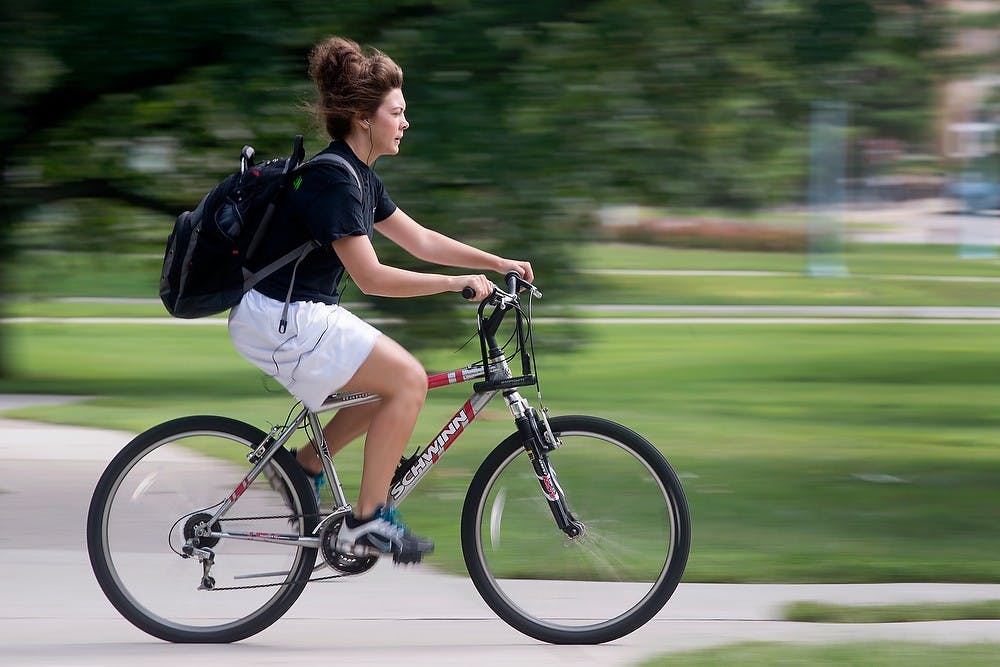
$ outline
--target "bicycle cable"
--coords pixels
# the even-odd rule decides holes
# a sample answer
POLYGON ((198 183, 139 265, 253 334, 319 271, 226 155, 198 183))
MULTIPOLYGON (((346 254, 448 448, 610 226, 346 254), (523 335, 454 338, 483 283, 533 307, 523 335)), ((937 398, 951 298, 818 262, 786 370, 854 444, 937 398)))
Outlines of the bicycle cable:
POLYGON ((210 592, 256 589, 262 588, 284 586, 293 584, 318 582, 351 576, 355 576, 348 573, 342 573, 327 576, 279 582, 241 586, 215 587, 206 590, 210 592))
POLYGON ((545 410, 540 385, 540 375, 537 363, 537 359, 534 348, 533 329, 531 320, 532 316, 532 307, 534 295, 534 291, 529 291, 526 312, 521 312, 524 316, 527 327, 527 343, 529 347, 532 369, 535 379, 536 394, 539 402, 539 408, 544 414, 545 410))

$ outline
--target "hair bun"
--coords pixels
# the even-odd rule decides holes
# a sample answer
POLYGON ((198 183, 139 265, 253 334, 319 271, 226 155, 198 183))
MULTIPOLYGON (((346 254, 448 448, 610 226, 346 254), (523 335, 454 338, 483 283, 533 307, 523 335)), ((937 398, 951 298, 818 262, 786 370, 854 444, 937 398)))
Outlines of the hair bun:
POLYGON ((389 57, 374 49, 370 55, 366 55, 357 43, 344 37, 331 36, 318 43, 310 53, 308 72, 317 87, 318 101, 315 110, 318 118, 324 125, 332 138, 341 139, 349 133, 352 119, 359 114, 372 115, 378 107, 384 95, 394 88, 402 88, 402 71, 389 57))
POLYGON ((341 37, 331 37, 316 45, 309 58, 309 74, 321 92, 332 93, 343 92, 344 84, 355 80, 365 70, 365 59, 358 44, 348 39, 341 37))

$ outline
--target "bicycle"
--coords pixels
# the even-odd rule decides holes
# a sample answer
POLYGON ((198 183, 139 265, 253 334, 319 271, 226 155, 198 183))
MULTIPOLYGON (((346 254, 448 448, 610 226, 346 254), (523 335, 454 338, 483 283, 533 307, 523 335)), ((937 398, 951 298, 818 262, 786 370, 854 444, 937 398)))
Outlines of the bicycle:
MULTIPOLYGON (((517 429, 487 455, 470 482, 459 525, 465 565, 478 592, 499 617, 522 633, 549 643, 595 644, 617 639, 644 625, 667 603, 682 576, 690 548, 690 516, 681 483, 663 455, 642 436, 620 424, 591 416, 549 416, 535 409, 516 390, 536 384, 530 307, 539 290, 510 273, 505 287, 479 304, 477 320, 481 359, 463 368, 427 376, 429 389, 474 381, 474 393, 421 452, 401 460, 389 492, 388 504, 398 506, 496 395, 503 395, 517 429), (514 312, 514 330, 503 347, 496 341, 502 321, 514 312), (515 377, 509 365, 519 355, 522 373, 515 377), (516 338, 516 346, 509 359, 504 349, 516 338)), ((104 594, 126 619, 145 632, 171 642, 233 642, 252 636, 274 623, 291 607, 309 581, 359 575, 374 566, 379 558, 337 552, 336 535, 350 508, 323 436, 318 414, 378 400, 377 395, 332 394, 316 413, 303 408, 267 433, 250 424, 220 416, 191 416, 165 422, 135 437, 110 463, 97 484, 88 512, 87 535, 90 562, 104 594), (334 510, 321 515, 313 486, 284 445, 300 427, 310 431, 320 453, 334 510), (325 566, 333 574, 313 576, 325 566)))

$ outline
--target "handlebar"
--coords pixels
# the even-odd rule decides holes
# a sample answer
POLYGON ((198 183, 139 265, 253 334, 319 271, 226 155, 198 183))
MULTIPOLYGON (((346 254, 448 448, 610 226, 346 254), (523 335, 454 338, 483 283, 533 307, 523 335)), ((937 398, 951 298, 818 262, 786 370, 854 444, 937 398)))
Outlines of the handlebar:
POLYGON ((534 298, 542 298, 542 293, 532 284, 522 279, 520 275, 515 271, 511 271, 506 274, 506 278, 508 289, 508 295, 516 295, 520 290, 528 291, 534 298))
MULTIPOLYGON (((525 280, 515 271, 509 271, 505 277, 506 291, 494 286, 492 293, 478 304, 478 326, 483 368, 488 370, 493 362, 499 362, 504 370, 499 376, 491 374, 484 380, 475 384, 474 388, 477 392, 501 390, 506 391, 522 386, 537 384, 537 379, 533 371, 533 362, 528 350, 530 338, 530 320, 521 306, 519 292, 526 291, 533 297, 542 297, 541 292, 533 285, 525 280), (514 334, 517 338, 517 349, 521 355, 521 376, 511 376, 505 360, 504 346, 498 344, 496 335, 505 317, 512 312, 516 318, 514 334), (486 309, 492 306, 492 312, 486 314, 486 309)), ((474 292, 468 285, 463 291, 463 297, 467 291, 474 292)))
MULTIPOLYGON (((507 289, 505 292, 494 286, 493 293, 483 301, 495 304, 506 302, 509 306, 518 302, 518 293, 523 290, 529 291, 531 295, 537 298, 541 298, 542 294, 534 285, 522 279, 516 271, 511 271, 506 274, 505 279, 507 289)), ((464 299, 471 300, 476 296, 476 292, 472 287, 467 285, 462 290, 461 294, 464 299)))

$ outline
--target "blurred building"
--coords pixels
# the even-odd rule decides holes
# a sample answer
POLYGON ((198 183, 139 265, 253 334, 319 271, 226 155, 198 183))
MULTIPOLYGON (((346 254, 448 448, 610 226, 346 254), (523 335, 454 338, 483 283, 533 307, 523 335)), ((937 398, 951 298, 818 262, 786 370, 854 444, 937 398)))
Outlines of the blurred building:
POLYGON ((995 17, 1000 10, 998 0, 947 0, 946 7, 954 13, 961 26, 953 34, 948 55, 972 59, 986 57, 986 62, 992 59, 992 64, 982 64, 962 78, 945 83, 942 92, 940 146, 942 155, 952 161, 961 162, 997 153, 997 132, 1000 121, 1000 53, 1000 28, 988 26, 975 27, 974 16, 995 17))

